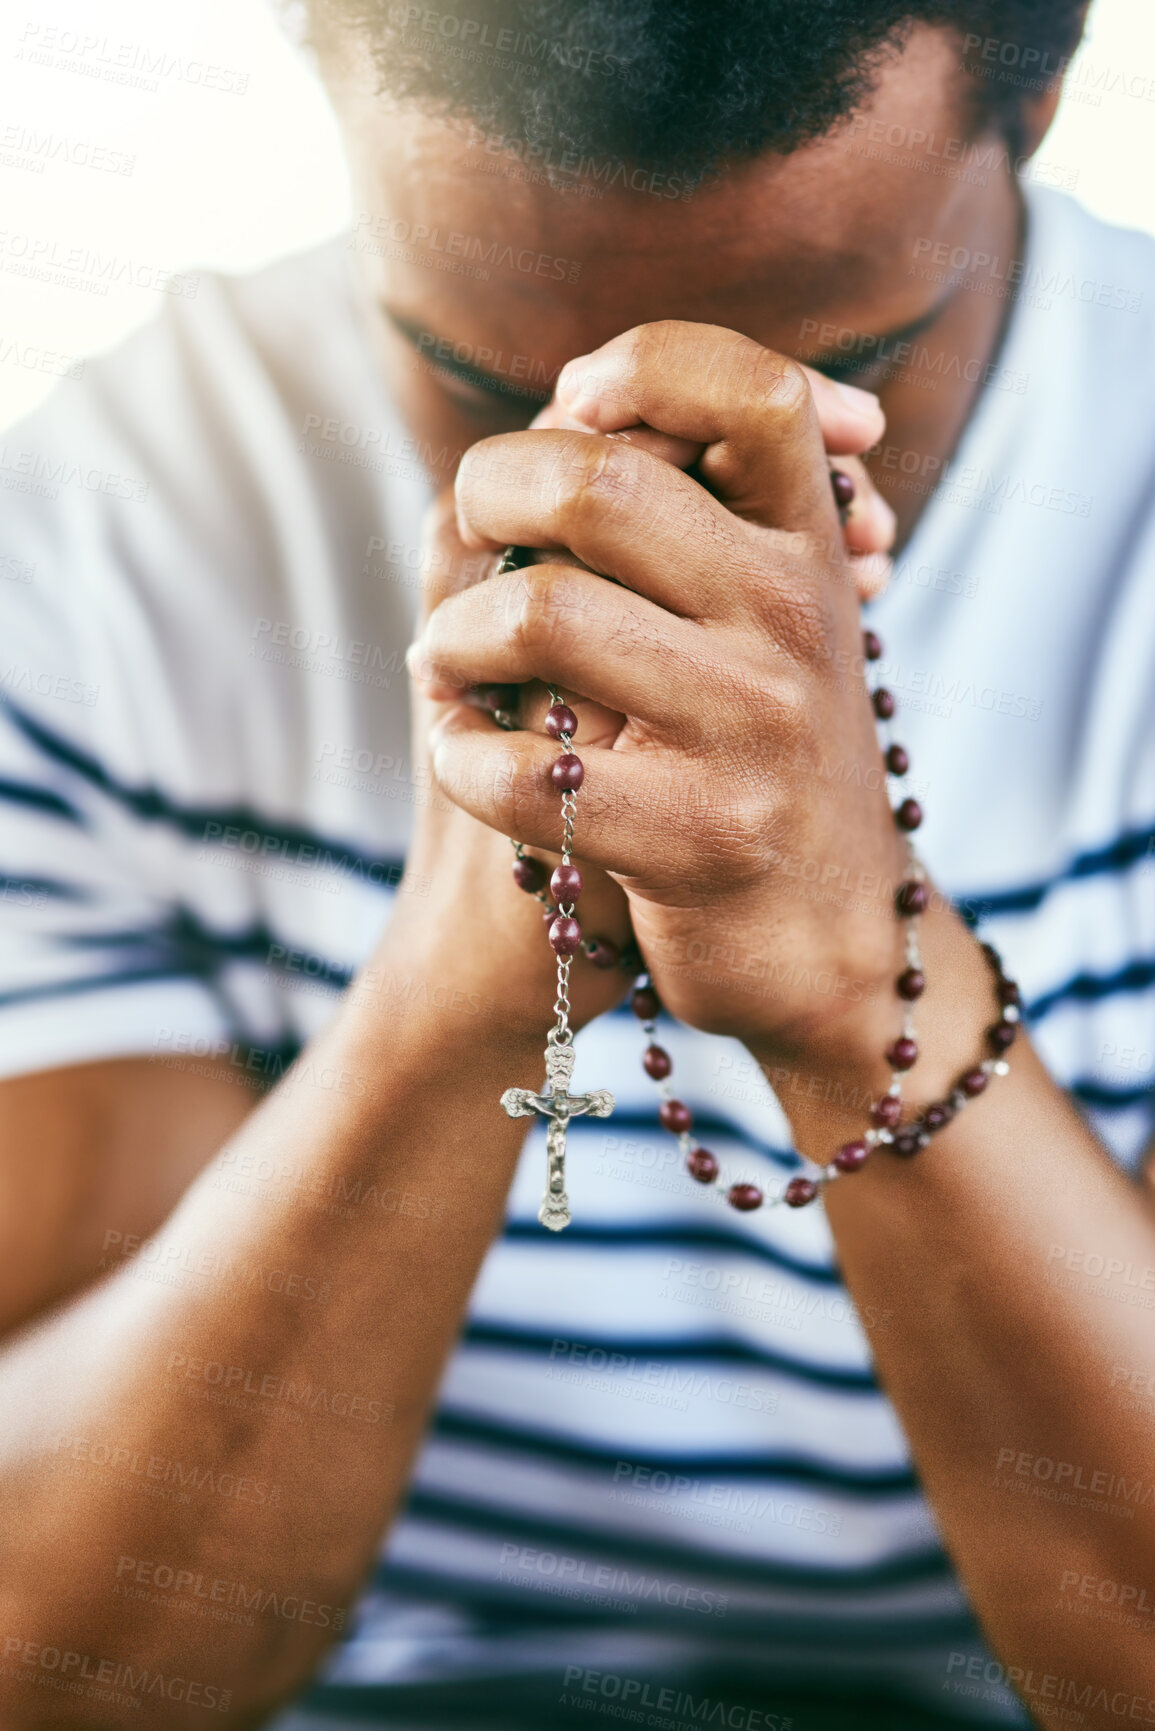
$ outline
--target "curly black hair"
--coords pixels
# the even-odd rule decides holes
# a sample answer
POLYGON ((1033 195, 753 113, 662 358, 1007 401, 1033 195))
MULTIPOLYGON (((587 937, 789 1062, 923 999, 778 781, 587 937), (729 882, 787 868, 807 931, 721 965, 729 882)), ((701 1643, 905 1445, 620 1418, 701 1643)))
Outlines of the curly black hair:
POLYGON ((436 0, 435 5, 391 0, 303 0, 306 37, 323 62, 351 32, 370 48, 384 93, 472 123, 487 135, 543 149, 597 152, 698 178, 727 159, 791 151, 822 136, 863 102, 885 57, 901 48, 913 24, 943 27, 957 39, 960 66, 972 79, 974 124, 994 123, 1017 152, 1022 104, 1054 79, 1079 42, 1087 0, 719 0, 482 0, 436 0))

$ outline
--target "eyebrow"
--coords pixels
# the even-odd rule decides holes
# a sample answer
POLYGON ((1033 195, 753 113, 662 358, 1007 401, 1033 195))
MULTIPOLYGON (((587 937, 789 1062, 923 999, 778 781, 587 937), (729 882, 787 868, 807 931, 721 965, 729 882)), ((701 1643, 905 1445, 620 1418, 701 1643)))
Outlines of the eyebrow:
MULTIPOLYGON (((382 308, 390 322, 402 337, 423 356, 432 371, 446 374, 467 385, 510 403, 519 403, 539 410, 551 401, 553 392, 536 390, 526 385, 455 358, 452 353, 453 345, 449 339, 438 336, 417 322, 409 319, 382 303, 382 308), (437 348, 450 353, 433 353, 437 348)), ((559 365, 553 376, 562 370, 559 365)))

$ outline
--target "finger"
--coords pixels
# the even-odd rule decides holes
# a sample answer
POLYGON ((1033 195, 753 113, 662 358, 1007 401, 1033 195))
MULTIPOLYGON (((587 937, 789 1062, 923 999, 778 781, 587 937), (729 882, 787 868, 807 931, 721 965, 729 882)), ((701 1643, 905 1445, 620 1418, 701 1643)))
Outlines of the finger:
MULTIPOLYGON (((610 379, 600 370, 601 349, 590 356, 575 357, 561 372, 554 401, 531 424, 560 426, 569 421, 593 431, 608 433, 634 425, 640 418, 630 402, 613 392, 610 379), (553 411, 558 419, 541 420, 553 411)), ((825 448, 832 455, 863 452, 876 443, 885 429, 885 417, 877 395, 832 379, 799 361, 795 363, 810 385, 825 448)))
MULTIPOLYGON (((458 704, 447 711, 429 736, 433 774, 441 792, 465 811, 498 832, 545 851, 557 849, 560 829, 559 792, 550 775, 558 754, 556 743, 541 735, 498 732, 479 712, 458 704)), ((639 756, 587 744, 581 748, 586 775, 580 790, 578 850, 584 861, 630 879, 653 869, 652 852, 637 821, 638 800, 660 802, 670 793, 669 776, 639 756)))
POLYGON ((448 700, 475 684, 519 685, 534 679, 571 688, 604 709, 668 729, 700 715, 703 707, 698 682, 714 660, 699 625, 674 617, 642 597, 586 571, 562 564, 540 564, 499 577, 446 600, 433 614, 409 653, 411 669, 440 700, 448 700))
MULTIPOLYGON (((509 543, 571 552, 593 570, 613 578, 675 614, 699 619, 731 617, 742 608, 743 585, 768 585, 766 541, 682 471, 648 453, 608 438, 575 433, 526 431, 483 440, 465 453, 456 481, 458 527, 465 545, 497 549, 509 543)), ((827 506, 833 526, 822 545, 842 544, 827 481, 827 506)))
POLYGON ((854 497, 844 515, 843 523, 844 537, 848 551, 854 554, 889 553, 893 546, 896 529, 896 518, 894 512, 878 491, 864 464, 855 456, 843 456, 832 466, 847 476, 854 485, 854 497))
POLYGON ((529 423, 532 431, 549 429, 590 433, 600 431, 647 451, 682 469, 691 468, 700 458, 704 448, 700 443, 672 437, 640 424, 632 424, 623 429, 599 428, 573 416, 559 404, 555 398, 529 423))
POLYGON ((738 333, 715 326, 665 321, 637 327, 563 368, 557 383, 557 401, 574 419, 607 433, 635 423, 705 446, 698 468, 713 490, 734 512, 770 526, 801 528, 829 521, 823 452, 863 452, 880 439, 886 423, 876 399, 854 387, 832 381, 738 333))
POLYGON ((488 552, 466 546, 461 538, 457 521, 453 487, 442 491, 423 517, 421 536, 422 553, 419 619, 422 624, 445 598, 485 579, 492 572, 493 560, 488 552))

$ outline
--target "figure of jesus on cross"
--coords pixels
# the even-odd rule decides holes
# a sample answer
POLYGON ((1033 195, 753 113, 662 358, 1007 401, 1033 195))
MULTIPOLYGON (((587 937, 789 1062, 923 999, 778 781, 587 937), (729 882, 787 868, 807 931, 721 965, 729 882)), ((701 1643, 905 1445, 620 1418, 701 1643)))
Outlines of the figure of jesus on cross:
POLYGON ((547 1091, 540 1094, 517 1088, 506 1089, 500 1103, 510 1117, 532 1116, 537 1111, 547 1119, 547 1186, 538 1215, 539 1221, 551 1231, 561 1231, 572 1219, 565 1187, 565 1162, 567 1125, 570 1119, 582 1115, 608 1117, 614 1109, 614 1096, 607 1090, 597 1090, 585 1095, 570 1096, 568 1089, 576 1059, 571 1037, 559 1040, 556 1028, 549 1033, 545 1055, 547 1091))

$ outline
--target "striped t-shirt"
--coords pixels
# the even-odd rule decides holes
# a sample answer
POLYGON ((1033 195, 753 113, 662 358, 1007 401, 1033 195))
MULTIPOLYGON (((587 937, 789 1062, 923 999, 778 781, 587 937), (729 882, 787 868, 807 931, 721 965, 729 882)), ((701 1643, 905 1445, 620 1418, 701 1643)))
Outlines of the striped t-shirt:
MULTIPOLYGON (((137 1052, 187 1066, 223 1055, 272 1080, 320 1025, 387 920, 422 782, 410 759, 403 654, 413 632, 428 460, 383 393, 340 241, 242 280, 210 279, 0 440, 2 637, 0 1071, 10 1074, 137 1052)), ((581 1034, 576 1084, 613 1088, 617 1111, 571 1127, 572 1228, 556 1237, 538 1226, 542 1137, 531 1135, 500 1236, 484 1264, 411 1487, 367 1592, 309 1699, 338 1717, 460 1686, 616 1710, 695 1718, 694 1678, 725 1676, 759 1712, 800 1686, 891 1690, 947 1715, 1021 1719, 990 1660, 980 1686, 966 1660, 984 1650, 835 1266, 822 1212, 737 1214, 685 1177, 642 1070, 636 1025, 624 1009, 581 1034)), ((1013 291, 998 261, 970 290, 1015 295, 1008 332, 959 450, 942 473, 889 446, 879 459, 927 502, 887 596, 872 609, 927 817, 920 848, 936 880, 997 943, 1023 986, 1037 1047, 1122 1162, 1133 1167, 1152 1131, 1155 1073, 1155 317, 1155 242, 1101 225, 1064 196, 1030 189, 1027 259, 1013 291)), ((741 1176, 772 1178, 795 1164, 780 1107, 741 1044, 671 1026, 661 1033, 703 1138, 741 1176)), ((401 977, 384 982, 400 1018, 426 985, 401 977)), ((782 858, 801 895, 821 895, 804 861, 782 858)), ((314 1198, 332 1209, 398 1205, 377 1196, 314 1198)), ((478 1006, 460 1001, 463 1035, 478 1006)))

